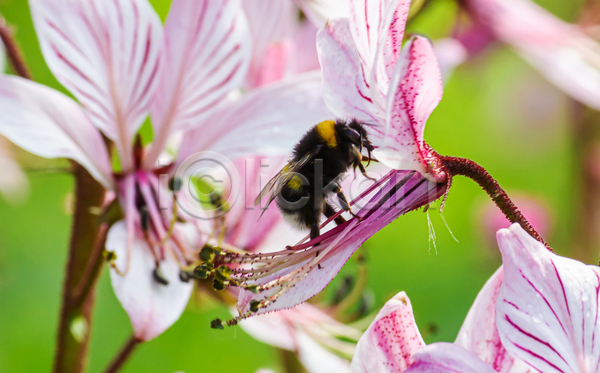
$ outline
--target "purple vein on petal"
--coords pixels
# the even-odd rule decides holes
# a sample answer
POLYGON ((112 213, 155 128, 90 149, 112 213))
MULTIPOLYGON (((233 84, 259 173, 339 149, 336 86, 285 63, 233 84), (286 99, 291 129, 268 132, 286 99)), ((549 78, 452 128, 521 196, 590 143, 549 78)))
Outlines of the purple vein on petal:
MULTIPOLYGON (((564 373, 566 373, 543 357, 528 349, 519 345, 514 342, 509 340, 514 346, 523 351, 533 356, 534 357, 539 359, 543 361, 547 364, 551 366, 559 372, 564 373)), ((523 360, 526 364, 530 365, 532 368, 537 369, 536 367, 530 364, 527 360, 523 360)))
POLYGON ((552 347, 552 345, 547 342, 544 341, 530 333, 522 329, 522 328, 512 321, 508 315, 505 315, 505 319, 507 322, 521 333, 537 342, 542 344, 549 348, 550 349, 558 356, 568 365, 567 361, 563 358, 561 354, 552 347))
POLYGON ((562 329, 566 337, 568 334, 560 319, 556 313, 554 309, 546 298, 529 279, 523 274, 522 270, 519 269, 519 272, 521 275, 526 281, 540 296, 544 301, 548 307, 552 312, 562 329))

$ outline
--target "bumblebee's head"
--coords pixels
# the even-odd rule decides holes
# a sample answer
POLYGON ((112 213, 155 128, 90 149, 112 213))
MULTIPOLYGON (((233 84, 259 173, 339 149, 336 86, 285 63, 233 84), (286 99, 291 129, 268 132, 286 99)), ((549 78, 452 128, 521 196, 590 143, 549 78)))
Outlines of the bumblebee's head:
POLYGON ((340 131, 339 135, 343 142, 344 143, 348 143, 353 145, 362 150, 363 142, 362 135, 356 130, 347 126, 346 126, 340 131))
POLYGON ((365 128, 361 123, 354 119, 343 123, 343 127, 339 129, 339 135, 342 141, 346 143, 354 145, 361 153, 364 147, 367 151, 369 158, 369 162, 370 164, 371 153, 374 149, 374 148, 369 139, 368 134, 365 128))

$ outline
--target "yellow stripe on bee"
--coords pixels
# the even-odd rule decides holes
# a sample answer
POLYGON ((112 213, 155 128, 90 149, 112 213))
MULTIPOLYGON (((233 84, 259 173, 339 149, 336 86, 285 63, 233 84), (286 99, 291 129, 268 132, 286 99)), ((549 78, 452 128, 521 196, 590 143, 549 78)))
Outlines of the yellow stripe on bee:
POLYGON ((289 187, 294 190, 300 190, 302 187, 302 181, 298 175, 294 175, 288 182, 288 187, 289 187))
POLYGON ((316 126, 318 132, 322 139, 327 142, 327 145, 332 148, 336 148, 337 144, 335 129, 335 121, 331 120, 327 120, 320 123, 316 126))

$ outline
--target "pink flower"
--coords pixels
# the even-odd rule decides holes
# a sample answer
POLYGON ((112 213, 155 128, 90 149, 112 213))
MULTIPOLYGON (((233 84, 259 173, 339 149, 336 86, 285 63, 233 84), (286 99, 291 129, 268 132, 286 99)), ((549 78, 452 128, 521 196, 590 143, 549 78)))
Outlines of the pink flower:
POLYGON ((402 49, 403 34, 410 5, 408 0, 384 1, 356 0, 351 3, 350 19, 331 20, 319 33, 317 43, 324 79, 324 98, 329 108, 337 117, 358 119, 369 124, 370 137, 376 147, 375 158, 390 168, 401 170, 416 170, 433 181, 443 182, 448 177, 441 168, 433 151, 424 143, 423 134, 426 121, 441 99, 443 91, 441 75, 430 41, 421 36, 413 36, 402 49))
POLYGON ((373 372, 402 371, 408 366, 407 373, 428 372, 532 372, 597 372, 600 364, 600 347, 594 343, 596 332, 600 332, 597 316, 599 306, 600 270, 595 266, 587 266, 580 262, 551 253, 541 244, 530 236, 516 223, 509 228, 498 231, 498 238, 504 264, 485 285, 468 314, 455 343, 437 343, 424 347, 415 325, 409 303, 392 300, 384 308, 359 342, 353 364, 356 372, 373 372), (396 370, 386 369, 395 366, 396 370))
MULTIPOLYGON (((233 265, 230 284, 243 287, 238 300, 239 320, 254 314, 289 308, 307 300, 323 289, 332 280, 352 254, 371 236, 402 214, 428 204, 443 195, 447 187, 447 176, 437 162, 437 158, 422 139, 426 119, 442 97, 441 77, 430 42, 421 36, 413 38, 400 54, 403 31, 410 3, 402 1, 356 1, 351 4, 351 18, 330 21, 317 37, 317 45, 323 72, 325 101, 335 116, 343 118, 355 118, 368 124, 371 138, 377 143, 376 156, 385 166, 394 168, 350 203, 361 202, 357 216, 327 231, 317 238, 308 242, 306 237, 295 245, 276 252, 247 255, 226 252, 215 261, 216 265, 233 265), (367 15, 358 13, 368 11, 367 15)), ((323 229, 334 218, 330 218, 321 225, 323 229)))
POLYGON ((576 26, 564 22, 530 0, 461 0, 474 19, 474 32, 467 33, 462 38, 468 50, 475 52, 488 42, 491 36, 514 47, 519 54, 556 86, 574 98, 596 109, 600 109, 600 45, 576 26))
POLYGON ((297 137, 318 120, 331 117, 322 103, 318 76, 302 75, 292 81, 268 86, 235 100, 229 98, 244 81, 250 57, 249 36, 239 0, 219 1, 174 0, 164 29, 150 4, 144 0, 121 0, 110 2, 95 0, 31 0, 32 15, 45 60, 56 77, 77 99, 79 103, 58 92, 32 82, 9 76, 0 77, 0 132, 21 147, 45 158, 68 157, 83 165, 104 186, 115 193, 126 218, 112 226, 105 247, 117 255, 111 267, 111 279, 115 293, 129 315, 137 338, 147 340, 154 338, 176 321, 184 309, 192 290, 192 283, 180 280, 180 274, 197 260, 197 234, 190 235, 184 224, 176 223, 176 218, 189 218, 180 212, 175 215, 172 195, 167 189, 168 172, 173 170, 173 165, 157 162, 171 136, 186 132, 182 149, 191 153, 181 152, 174 164, 180 164, 184 157, 196 151, 211 150, 234 156, 257 152, 261 147, 272 153, 288 152, 288 144, 283 137, 297 137), (155 138, 148 148, 132 145, 135 134, 150 113, 155 138), (102 133, 114 146, 120 169, 113 171, 102 133), (314 112, 306 118, 300 116, 286 117, 282 113, 306 111, 308 106, 314 112), (199 133, 204 135, 194 144, 188 143, 199 133), (277 130, 283 134, 281 142, 276 134, 277 130), (268 128, 272 136, 264 137, 268 128))

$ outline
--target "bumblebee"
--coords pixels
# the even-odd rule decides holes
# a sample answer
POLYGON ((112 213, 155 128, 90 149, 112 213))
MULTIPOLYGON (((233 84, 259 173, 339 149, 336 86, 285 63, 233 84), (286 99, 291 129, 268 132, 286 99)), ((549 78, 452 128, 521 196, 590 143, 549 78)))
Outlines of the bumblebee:
MULTIPOLYGON (((285 219, 302 229, 310 229, 310 238, 313 239, 320 235, 320 220, 322 213, 327 217, 333 216, 336 212, 327 199, 331 194, 336 194, 342 209, 349 212, 353 215, 348 202, 341 189, 340 184, 343 176, 351 167, 355 172, 357 168, 367 177, 363 161, 371 161, 371 153, 374 148, 368 138, 364 124, 354 120, 345 121, 341 120, 334 121, 330 120, 319 123, 307 132, 295 146, 290 162, 276 175, 272 178, 261 192, 254 202, 255 206, 259 205, 262 199, 269 194, 269 199, 266 208, 275 199, 285 219), (362 155, 363 148, 367 150, 368 158, 362 155)), ((334 221, 339 225, 346 220, 339 215, 334 221)))

